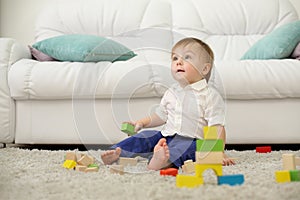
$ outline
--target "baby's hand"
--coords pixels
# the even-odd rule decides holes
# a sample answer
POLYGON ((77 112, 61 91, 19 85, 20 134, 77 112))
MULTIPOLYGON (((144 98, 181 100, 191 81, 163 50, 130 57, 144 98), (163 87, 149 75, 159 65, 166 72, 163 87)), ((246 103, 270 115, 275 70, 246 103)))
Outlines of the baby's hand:
POLYGON ((236 164, 234 160, 235 159, 230 158, 224 153, 223 152, 224 157, 223 158, 223 164, 222 162, 223 166, 234 165, 236 164))

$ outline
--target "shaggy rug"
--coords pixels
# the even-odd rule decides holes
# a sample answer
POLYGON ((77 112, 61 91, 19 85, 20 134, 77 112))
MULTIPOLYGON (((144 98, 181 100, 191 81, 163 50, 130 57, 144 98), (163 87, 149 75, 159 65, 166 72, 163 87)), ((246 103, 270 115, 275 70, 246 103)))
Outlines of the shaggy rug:
POLYGON ((110 173, 109 168, 101 164, 100 156, 101 150, 92 150, 85 152, 95 157, 97 163, 101 165, 99 171, 87 173, 64 169, 62 166, 66 151, 31 150, 16 148, 4 148, 0 150, 0 199, 56 199, 72 200, 75 199, 87 199, 132 200, 136 199, 141 200, 155 199, 159 200, 164 199, 178 199, 182 200, 187 199, 191 200, 196 199, 274 199, 300 199, 300 182, 281 183, 281 184, 275 182, 275 170, 282 170, 282 153, 293 153, 300 157, 300 151, 272 151, 272 153, 263 154, 255 153, 255 151, 228 151, 227 154, 231 157, 237 158, 237 164, 233 166, 229 166, 223 167, 223 174, 244 174, 245 180, 244 184, 237 186, 221 185, 217 185, 217 179, 211 169, 204 172, 204 178, 205 184, 196 188, 177 188, 175 184, 175 177, 167 176, 160 176, 158 171, 150 171, 143 173, 130 173, 122 175, 110 173))

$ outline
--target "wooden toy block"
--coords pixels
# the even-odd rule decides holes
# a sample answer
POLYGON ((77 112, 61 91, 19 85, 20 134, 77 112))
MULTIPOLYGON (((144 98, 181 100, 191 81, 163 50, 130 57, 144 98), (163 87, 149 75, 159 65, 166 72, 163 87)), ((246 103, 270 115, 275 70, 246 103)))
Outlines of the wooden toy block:
POLYGON ((184 162, 184 165, 182 165, 182 169, 184 173, 189 173, 187 174, 191 173, 194 173, 195 171, 195 162, 192 161, 192 160, 188 160, 184 162))
POLYGON ((63 163, 63 167, 69 169, 74 169, 76 165, 76 162, 72 160, 67 160, 63 163))
POLYGON ((174 168, 169 168, 161 170, 160 171, 160 175, 167 176, 176 176, 178 173, 178 169, 174 168))
POLYGON ((67 152, 65 158, 65 160, 70 160, 77 161, 76 154, 75 152, 67 152))
POLYGON ((290 174, 291 173, 287 170, 282 170, 284 171, 276 171, 275 174, 276 182, 280 183, 289 182, 291 181, 290 174))
POLYGON ((216 126, 204 126, 203 131, 205 141, 206 140, 210 139, 214 140, 218 139, 218 131, 216 126))
POLYGON ((284 154, 282 155, 283 165, 283 170, 294 170, 296 169, 295 156, 294 154, 284 154))
POLYGON ((221 151, 217 152, 196 152, 196 163, 201 164, 222 164, 223 162, 223 152, 221 151))
POLYGON ((196 150, 199 151, 203 152, 218 151, 223 151, 224 147, 223 144, 223 140, 220 139, 216 140, 203 140, 197 139, 196 144, 196 150))
POLYGON ((90 167, 86 168, 84 172, 98 172, 99 168, 97 167, 90 167))
POLYGON ((203 172, 208 169, 212 169, 215 173, 218 176, 222 176, 222 164, 200 164, 196 163, 195 165, 195 169, 196 177, 202 177, 203 172))
POLYGON ((137 159, 133 158, 120 157, 118 163, 120 165, 126 166, 128 165, 133 166, 137 165, 137 161, 138 161, 137 159))
POLYGON ((87 168, 87 166, 80 165, 76 165, 75 170, 78 171, 84 172, 87 168))
POLYGON ((135 127, 131 124, 127 123, 123 123, 121 127, 121 131, 127 133, 129 135, 133 135, 137 133, 134 131, 135 127))
POLYGON ((110 172, 112 173, 116 173, 122 175, 124 174, 124 166, 122 165, 113 165, 111 166, 110 167, 110 172))
POLYGON ((263 146, 259 147, 256 147, 256 153, 270 153, 271 151, 271 146, 263 146))
POLYGON ((179 187, 183 187, 192 188, 202 185, 204 182, 203 177, 190 176, 186 175, 178 174, 176 177, 176 186, 179 187))
POLYGON ((300 157, 295 157, 295 162, 296 166, 300 166, 300 157))
POLYGON ((95 163, 88 165, 88 168, 96 168, 94 167, 99 168, 99 165, 95 163))
POLYGON ((87 166, 94 163, 94 158, 88 155, 85 155, 81 157, 77 162, 79 165, 87 166))
POLYGON ((289 171, 290 173, 290 177, 292 182, 296 181, 300 181, 300 170, 291 170, 289 171))
POLYGON ((232 186, 235 185, 240 185, 244 183, 244 175, 240 174, 235 174, 233 175, 228 175, 218 176, 218 185, 227 184, 232 186))

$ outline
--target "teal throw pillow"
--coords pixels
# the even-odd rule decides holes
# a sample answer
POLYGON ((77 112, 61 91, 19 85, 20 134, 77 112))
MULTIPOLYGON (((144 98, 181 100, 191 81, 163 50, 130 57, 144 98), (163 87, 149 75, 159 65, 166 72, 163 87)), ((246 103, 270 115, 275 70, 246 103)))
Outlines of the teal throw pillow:
POLYGON ((258 41, 243 55, 242 60, 249 59, 279 59, 288 58, 292 53, 296 46, 300 41, 300 21, 296 21, 281 26, 270 33, 258 41))
POLYGON ((125 61, 137 55, 125 46, 117 42, 107 38, 93 35, 88 35, 72 34, 70 35, 64 35, 51 38, 43 40, 34 44, 33 47, 47 55, 52 57, 60 61, 88 62, 111 61, 109 62, 120 61, 125 61))

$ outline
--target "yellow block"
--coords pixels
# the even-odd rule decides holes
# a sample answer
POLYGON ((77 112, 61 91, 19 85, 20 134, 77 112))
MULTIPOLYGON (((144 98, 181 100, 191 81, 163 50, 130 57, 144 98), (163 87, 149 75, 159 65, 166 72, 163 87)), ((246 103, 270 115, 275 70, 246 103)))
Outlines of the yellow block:
POLYGON ((291 173, 287 170, 284 170, 280 171, 276 171, 275 174, 276 182, 280 183, 289 182, 291 181, 290 174, 291 173))
POLYGON ((213 172, 215 172, 217 176, 222 176, 222 164, 200 164, 196 163, 195 166, 195 171, 196 171, 195 173, 197 177, 202 177, 203 172, 208 169, 211 169, 215 171, 213 172))
POLYGON ((67 160, 63 163, 63 167, 68 169, 72 169, 76 166, 76 162, 72 160, 67 160))
POLYGON ((203 127, 204 139, 214 139, 212 140, 218 139, 217 127, 215 126, 205 126, 203 127))
POLYGON ((186 187, 191 188, 199 186, 203 184, 204 182, 202 177, 191 176, 179 174, 176 177, 176 186, 179 187, 186 187))
POLYGON ((222 164, 223 162, 223 158, 224 156, 222 151, 218 152, 196 152, 196 163, 201 164, 222 164))

